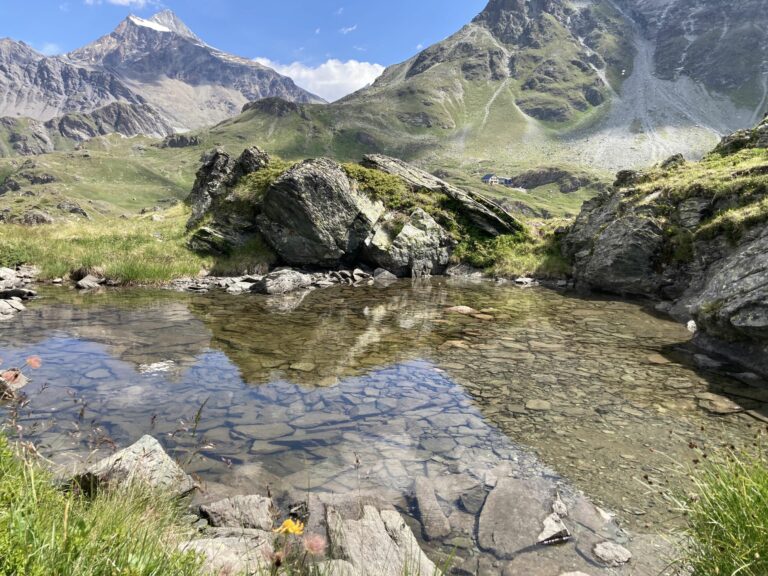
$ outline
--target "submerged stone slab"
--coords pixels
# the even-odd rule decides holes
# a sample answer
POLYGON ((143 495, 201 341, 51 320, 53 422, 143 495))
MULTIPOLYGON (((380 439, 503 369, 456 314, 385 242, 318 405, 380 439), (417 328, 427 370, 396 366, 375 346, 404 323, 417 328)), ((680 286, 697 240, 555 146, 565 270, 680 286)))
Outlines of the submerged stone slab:
POLYGON ((450 524, 439 504, 432 484, 429 479, 422 477, 416 480, 414 485, 415 495, 425 536, 430 540, 442 538, 448 535, 451 530, 450 524))

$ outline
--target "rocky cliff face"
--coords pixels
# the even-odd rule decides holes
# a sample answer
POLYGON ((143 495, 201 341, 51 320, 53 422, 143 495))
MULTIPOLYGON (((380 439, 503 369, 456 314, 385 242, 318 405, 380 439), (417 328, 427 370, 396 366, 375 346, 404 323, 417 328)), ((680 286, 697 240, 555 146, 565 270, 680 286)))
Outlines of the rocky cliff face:
POLYGON ((755 108, 765 109, 768 86, 768 39, 764 33, 768 20, 768 3, 764 0, 745 0, 738 2, 723 2, 719 0, 620 0, 643 28, 645 34, 655 42, 653 57, 656 73, 660 78, 672 81, 686 76, 711 91, 734 96, 755 108))
POLYGON ((678 156, 645 173, 629 172, 620 173, 614 190, 586 204, 582 212, 564 240, 564 251, 574 262, 574 273, 579 284, 588 288, 628 295, 644 296, 662 301, 660 307, 685 321, 694 319, 700 330, 699 341, 764 373, 768 373, 768 118, 756 128, 729 136, 702 163, 688 164, 678 156))
POLYGON ((53 152, 64 141, 73 146, 77 143, 99 136, 104 136, 117 133, 128 137, 142 135, 161 138, 174 134, 174 127, 156 110, 147 104, 130 104, 122 102, 115 102, 89 112, 66 114, 43 122, 26 118, 0 117, 0 156, 31 156, 53 152))
POLYGON ((93 110, 117 101, 133 104, 145 104, 145 99, 133 91, 113 73, 103 68, 85 68, 60 57, 49 58, 37 53, 26 44, 3 38, 0 42, 0 116, 15 117, 21 116, 43 121, 68 113, 93 110))
POLYGON ((0 40, 0 115, 15 119, 24 117, 43 122, 73 114, 88 114, 103 108, 93 119, 98 125, 128 135, 139 133, 150 135, 167 135, 170 127, 177 130, 191 129, 213 124, 238 113, 247 102, 273 96, 300 102, 322 102, 318 98, 298 87, 291 80, 260 64, 219 51, 207 45, 195 35, 171 11, 164 11, 147 20, 130 15, 115 31, 89 45, 63 56, 45 57, 23 43, 7 39, 0 40), (132 117, 120 119, 105 117, 118 111, 132 117), (132 108, 106 107, 116 103, 136 106, 132 108))

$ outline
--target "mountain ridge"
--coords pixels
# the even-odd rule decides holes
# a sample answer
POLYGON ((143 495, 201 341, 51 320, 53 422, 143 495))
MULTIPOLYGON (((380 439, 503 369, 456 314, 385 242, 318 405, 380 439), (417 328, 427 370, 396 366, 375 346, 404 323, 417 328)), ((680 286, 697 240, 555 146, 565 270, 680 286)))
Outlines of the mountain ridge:
POLYGON ((257 106, 211 130, 216 134, 230 133, 249 138, 290 158, 323 154, 351 159, 364 153, 382 152, 406 158, 434 168, 486 165, 491 170, 513 170, 532 164, 587 165, 606 172, 658 162, 678 151, 693 159, 702 156, 723 134, 752 125, 768 104, 768 75, 764 76, 765 89, 749 87, 768 67, 768 43, 747 46, 738 31, 768 25, 768 0, 747 0, 754 11, 729 8, 732 28, 722 38, 688 38, 696 48, 688 57, 688 65, 670 77, 659 62, 666 46, 681 36, 677 26, 717 3, 712 0, 678 0, 662 3, 652 0, 491 0, 483 11, 459 31, 401 63, 388 67, 373 84, 322 109, 301 104, 294 114, 273 115, 257 106), (718 48, 731 37, 738 51, 751 54, 737 67, 708 54, 707 46, 718 48), (737 76, 743 83, 726 82, 721 90, 693 71, 711 66, 708 78, 737 76), (659 30, 648 23, 661 3, 669 8, 664 20, 658 13, 659 30))
POLYGON ((130 14, 110 33, 81 48, 60 56, 44 56, 23 42, 5 38, 0 44, 0 115, 15 118, 24 117, 43 122, 68 114, 89 113, 117 102, 140 106, 151 106, 161 118, 179 132, 209 125, 239 113, 246 102, 272 95, 298 102, 324 102, 296 85, 292 80, 263 65, 210 47, 193 32, 171 10, 163 10, 147 20, 130 14))

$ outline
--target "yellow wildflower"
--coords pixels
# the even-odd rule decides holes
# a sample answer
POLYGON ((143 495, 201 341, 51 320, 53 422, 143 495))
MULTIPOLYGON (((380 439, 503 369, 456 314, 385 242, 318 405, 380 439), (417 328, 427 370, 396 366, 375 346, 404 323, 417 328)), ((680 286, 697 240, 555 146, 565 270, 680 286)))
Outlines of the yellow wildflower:
POLYGON ((283 522, 283 524, 278 528, 273 530, 273 532, 281 534, 285 534, 302 535, 305 527, 304 523, 298 520, 288 519, 283 522))

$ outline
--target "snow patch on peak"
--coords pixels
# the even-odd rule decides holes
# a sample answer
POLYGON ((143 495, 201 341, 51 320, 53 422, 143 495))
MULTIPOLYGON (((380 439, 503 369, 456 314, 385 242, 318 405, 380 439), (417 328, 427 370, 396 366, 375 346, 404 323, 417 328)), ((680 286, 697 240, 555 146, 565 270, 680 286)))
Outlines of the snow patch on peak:
POLYGON ((134 24, 138 26, 149 28, 156 31, 166 33, 170 33, 171 29, 156 22, 148 20, 143 19, 134 15, 130 15, 128 19, 134 24))

